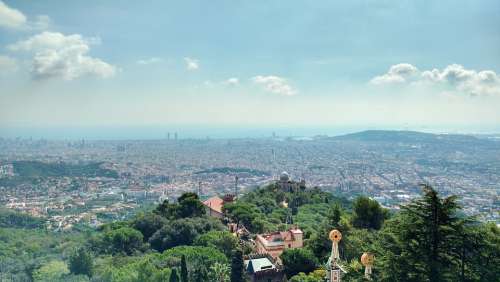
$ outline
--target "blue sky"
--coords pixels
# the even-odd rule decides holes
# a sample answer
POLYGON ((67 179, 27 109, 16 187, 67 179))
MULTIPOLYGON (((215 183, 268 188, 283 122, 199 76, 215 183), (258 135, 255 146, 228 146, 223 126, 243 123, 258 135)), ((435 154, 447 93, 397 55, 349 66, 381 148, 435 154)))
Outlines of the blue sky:
POLYGON ((161 126, 315 127, 397 128, 475 131, 500 131, 500 1, 493 1, 192 1, 150 1, 146 4, 135 1, 1 1, 0 10, 0 127, 161 126))

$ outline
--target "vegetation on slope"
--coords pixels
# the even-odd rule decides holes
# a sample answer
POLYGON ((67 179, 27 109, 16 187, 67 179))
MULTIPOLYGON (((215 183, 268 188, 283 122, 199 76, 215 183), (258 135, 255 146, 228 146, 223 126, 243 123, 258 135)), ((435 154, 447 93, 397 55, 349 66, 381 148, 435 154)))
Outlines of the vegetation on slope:
MULTIPOLYGON (((375 281, 497 281, 500 270, 500 231, 495 225, 480 223, 463 216, 455 197, 442 198, 430 187, 424 186, 422 197, 403 207, 401 211, 393 214, 384 209, 375 201, 365 197, 358 197, 353 203, 317 189, 307 189, 293 193, 281 191, 276 185, 269 185, 250 192, 235 202, 225 205, 224 210, 232 220, 242 223, 253 233, 288 229, 294 223, 304 230, 305 247, 301 249, 287 249, 281 256, 289 281, 323 282, 325 272, 324 267, 332 246, 327 234, 333 229, 341 230, 343 236, 340 246, 341 261, 347 272, 343 281, 363 281, 363 269, 358 257, 364 252, 373 252, 376 258, 373 275, 375 281)), ((83 240, 83 233, 55 234, 41 230, 29 220, 20 220, 17 228, 1 228, 0 255, 2 263, 2 274, 40 281, 244 281, 244 276, 242 255, 252 250, 237 240, 218 219, 208 217, 196 194, 186 193, 175 203, 163 203, 152 211, 146 211, 129 220, 104 225, 95 232, 84 234, 87 238, 83 240)))

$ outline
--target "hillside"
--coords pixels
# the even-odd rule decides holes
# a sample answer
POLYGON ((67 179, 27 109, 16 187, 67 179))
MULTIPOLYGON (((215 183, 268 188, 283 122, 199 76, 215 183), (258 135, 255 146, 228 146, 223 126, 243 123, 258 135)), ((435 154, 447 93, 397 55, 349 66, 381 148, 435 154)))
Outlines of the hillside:
POLYGON ((333 140, 348 141, 371 142, 409 143, 433 143, 446 141, 446 142, 469 143, 483 143, 485 141, 470 135, 444 134, 436 134, 413 131, 402 131, 380 130, 369 130, 355 133, 332 137, 333 140))
POLYGON ((36 253, 37 258, 24 265, 21 259, 11 260, 12 266, 6 271, 14 277, 30 277, 37 281, 106 281, 129 282, 192 281, 243 282, 242 255, 254 254, 256 234, 289 230, 293 225, 303 231, 304 247, 285 249, 281 256, 283 270, 290 282, 324 282, 325 264, 331 253, 332 244, 327 234, 334 228, 343 233, 340 245, 340 263, 346 271, 342 281, 362 281, 364 273, 359 258, 363 252, 371 252, 377 257, 372 277, 377 281, 487 281, 495 281, 500 270, 500 230, 494 225, 478 223, 471 218, 464 221, 455 197, 441 198, 430 186, 423 187, 423 195, 397 213, 391 214, 375 201, 366 197, 358 197, 352 202, 315 188, 284 191, 275 183, 251 191, 234 202, 225 203, 223 207, 226 216, 223 220, 205 215, 206 209, 195 193, 185 193, 174 203, 164 202, 151 211, 144 212, 127 221, 119 221, 101 226, 95 233, 86 231, 52 237, 48 245, 40 240, 23 243, 18 238, 32 238, 37 234, 43 238, 50 235, 23 217, 13 217, 9 212, 6 218, 20 218, 18 227, 0 230, 0 237, 5 240, 0 246, 0 259, 4 260, 13 253, 36 253), (227 222, 238 223, 250 232, 237 236, 229 232, 227 222), (437 222, 430 215, 437 210, 441 216, 437 222), (30 229, 24 230, 27 221, 30 229), (464 235, 471 240, 462 240, 464 235), (33 252, 33 243, 37 249, 33 252))
POLYGON ((36 161, 16 161, 12 163, 14 169, 14 173, 18 176, 25 178, 44 177, 62 177, 66 176, 75 177, 106 177, 117 178, 118 176, 117 172, 113 170, 107 169, 101 167, 102 163, 97 162, 93 163, 77 165, 59 162, 60 163, 47 163, 36 161))

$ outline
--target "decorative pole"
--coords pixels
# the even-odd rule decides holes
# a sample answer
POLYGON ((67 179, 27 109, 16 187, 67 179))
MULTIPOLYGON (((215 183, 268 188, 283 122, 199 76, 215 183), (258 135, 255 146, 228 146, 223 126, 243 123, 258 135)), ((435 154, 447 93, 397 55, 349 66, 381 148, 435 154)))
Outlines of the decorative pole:
POLYGON ((371 280, 372 268, 374 261, 374 255, 370 253, 366 252, 364 252, 361 257, 361 262, 365 267, 365 278, 369 280, 371 280))
POLYGON ((332 242, 332 250, 330 258, 330 265, 329 282, 340 282, 341 280, 341 270, 339 266, 338 265, 338 260, 340 259, 339 252, 339 248, 338 244, 341 240, 342 236, 341 232, 335 229, 336 230, 332 230, 329 234, 329 237, 332 242))

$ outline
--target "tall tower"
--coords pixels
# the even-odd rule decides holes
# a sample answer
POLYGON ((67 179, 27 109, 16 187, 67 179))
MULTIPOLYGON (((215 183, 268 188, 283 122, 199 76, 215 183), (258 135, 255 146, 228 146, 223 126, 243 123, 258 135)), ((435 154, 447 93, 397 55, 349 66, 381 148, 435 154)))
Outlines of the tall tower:
POLYGON ((177 141, 178 139, 178 135, 176 131, 174 134, 174 140, 177 141))
POLYGON ((199 198, 201 199, 202 193, 202 183, 200 180, 198 183, 198 191, 197 193, 199 198))
POLYGON ((237 175, 235 177, 235 185, 234 190, 235 196, 237 199, 238 195, 238 191, 239 193, 238 188, 238 181, 239 179, 237 175))

